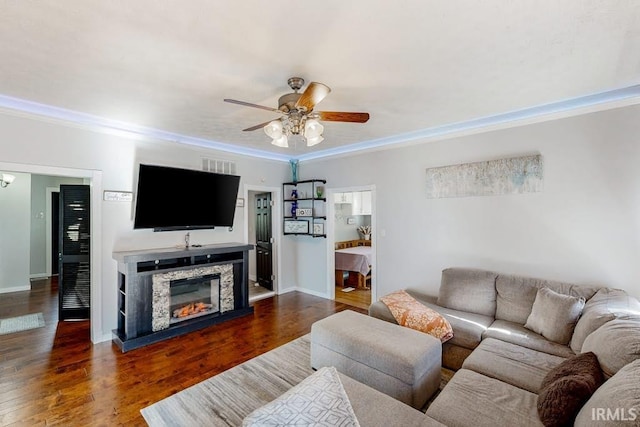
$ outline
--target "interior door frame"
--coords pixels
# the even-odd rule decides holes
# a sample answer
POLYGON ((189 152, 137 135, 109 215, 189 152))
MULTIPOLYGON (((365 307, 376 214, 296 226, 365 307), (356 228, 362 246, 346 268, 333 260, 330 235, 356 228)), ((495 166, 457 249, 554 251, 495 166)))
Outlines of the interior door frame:
POLYGON ((271 193, 273 202, 271 219, 272 223, 272 234, 274 241, 272 249, 274 265, 273 272, 274 277, 273 284, 273 292, 278 296, 280 289, 280 276, 282 269, 281 244, 282 234, 282 187, 255 186, 257 185, 244 184, 243 188, 244 206, 243 210, 244 220, 244 243, 249 243, 249 215, 254 213, 249 212, 249 191, 256 192, 271 193))
POLYGON ((61 192, 59 186, 56 187, 47 187, 46 190, 46 255, 46 273, 48 277, 52 276, 52 272, 53 268, 52 263, 52 226, 53 228, 52 219, 52 194, 61 192))
POLYGON ((373 248, 372 255, 371 299, 371 303, 377 300, 377 278, 378 274, 377 251, 377 228, 376 189, 376 185, 366 185, 364 186, 359 186, 327 189, 326 193, 327 201, 327 212, 326 229, 327 237, 327 253, 326 257, 327 261, 327 274, 326 293, 331 300, 335 300, 335 258, 334 254, 335 248, 335 213, 334 194, 346 192, 371 191, 371 201, 372 205, 371 220, 371 230, 372 228, 371 243, 373 248))
POLYGON ((90 257, 91 267, 90 335, 91 343, 96 343, 109 340, 112 334, 103 334, 102 299, 102 241, 101 237, 102 223, 102 195, 103 191, 102 176, 102 171, 87 169, 79 169, 42 165, 14 163, 0 161, 0 170, 43 175, 79 178, 87 180, 86 184, 90 186, 91 198, 90 212, 91 216, 91 253, 90 257))

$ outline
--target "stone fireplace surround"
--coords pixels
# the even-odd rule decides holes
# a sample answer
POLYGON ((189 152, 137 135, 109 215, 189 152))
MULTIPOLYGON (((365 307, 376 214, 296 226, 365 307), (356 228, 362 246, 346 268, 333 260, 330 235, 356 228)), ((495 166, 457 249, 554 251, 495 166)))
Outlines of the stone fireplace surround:
POLYGON ((188 270, 181 270, 164 273, 159 273, 152 276, 153 289, 152 298, 152 331, 156 332, 170 327, 171 315, 170 309, 171 299, 170 294, 171 282, 183 279, 191 279, 214 275, 220 275, 220 308, 219 312, 222 313, 233 310, 234 306, 233 283, 234 285, 233 264, 225 264, 207 267, 199 267, 188 270))

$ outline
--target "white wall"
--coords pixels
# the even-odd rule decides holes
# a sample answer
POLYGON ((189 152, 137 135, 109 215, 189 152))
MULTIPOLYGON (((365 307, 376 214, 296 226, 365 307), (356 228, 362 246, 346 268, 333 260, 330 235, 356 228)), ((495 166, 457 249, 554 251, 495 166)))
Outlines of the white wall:
MULTIPOLYGON (((377 276, 378 296, 402 288, 419 288, 432 294, 437 294, 442 269, 452 266, 465 266, 585 284, 600 284, 624 289, 640 298, 640 166, 640 105, 532 125, 352 156, 305 162, 302 166, 306 177, 327 178, 327 189, 374 184, 377 190, 377 276), (531 194, 443 199, 426 199, 425 168, 541 153, 544 160, 544 192, 531 194)), ((293 274, 297 282, 312 292, 323 293, 327 291, 326 244, 321 238, 296 241, 297 256, 301 261, 293 274)))
MULTIPOLYGON (((0 188, 0 209, 2 213, 0 221, 0 293, 30 290, 29 274, 30 228, 30 196, 31 178, 29 174, 11 172, 15 177, 14 182, 5 188, 0 188)), ((0 172, 10 172, 5 169, 0 172)))
MULTIPOLYGON (((160 141, 144 141, 100 133, 50 122, 39 121, 26 117, 0 114, 0 145, 1 161, 22 164, 41 165, 102 171, 102 187, 106 190, 133 191, 135 168, 138 163, 157 164, 196 169, 200 169, 202 157, 233 160, 237 162, 237 173, 242 176, 240 187, 246 183, 277 187, 290 176, 287 163, 243 157, 201 148, 160 141)), ((101 202, 102 232, 99 237, 102 245, 102 277, 97 278, 101 289, 103 339, 110 337, 110 331, 116 327, 117 296, 116 279, 116 264, 111 255, 113 251, 165 247, 182 244, 184 232, 171 232, 157 233, 147 230, 133 230, 131 202, 101 202)), ((243 242, 244 219, 243 208, 237 208, 233 232, 223 229, 191 231, 191 242, 203 244, 222 242, 243 242)), ((22 255, 27 264, 25 277, 29 275, 28 265, 29 255, 28 251, 22 255)), ((21 238, 29 242, 28 229, 21 238)), ((29 223, 29 210, 24 219, 29 223)))
MULTIPOLYGON (((30 243, 30 273, 31 277, 39 277, 46 276, 47 270, 47 232, 46 225, 48 212, 46 208, 47 202, 47 188, 58 188, 63 184, 82 184, 84 179, 49 176, 33 174, 31 177, 31 188, 30 243)), ((0 242, 0 246, 6 244, 5 242, 0 242)))

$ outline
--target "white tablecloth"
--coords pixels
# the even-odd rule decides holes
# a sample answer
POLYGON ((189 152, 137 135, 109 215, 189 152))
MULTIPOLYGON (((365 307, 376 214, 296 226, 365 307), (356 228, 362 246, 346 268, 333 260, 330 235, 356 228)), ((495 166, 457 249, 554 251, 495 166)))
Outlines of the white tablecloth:
POLYGON ((372 246, 359 246, 356 247, 341 249, 335 251, 335 270, 357 271, 365 276, 368 274, 372 260, 372 246))

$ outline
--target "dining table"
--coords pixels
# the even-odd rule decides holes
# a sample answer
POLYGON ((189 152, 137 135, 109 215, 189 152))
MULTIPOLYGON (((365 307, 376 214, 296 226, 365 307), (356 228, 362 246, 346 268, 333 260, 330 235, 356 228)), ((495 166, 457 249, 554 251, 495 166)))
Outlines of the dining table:
POLYGON ((344 288, 344 272, 349 272, 349 276, 348 285, 355 284, 357 289, 369 289, 366 281, 370 274, 372 259, 372 255, 373 251, 371 246, 357 246, 348 248, 340 249, 335 250, 335 269, 336 285, 344 288))

